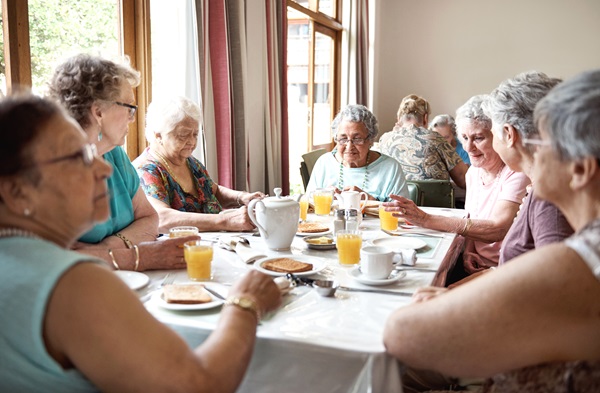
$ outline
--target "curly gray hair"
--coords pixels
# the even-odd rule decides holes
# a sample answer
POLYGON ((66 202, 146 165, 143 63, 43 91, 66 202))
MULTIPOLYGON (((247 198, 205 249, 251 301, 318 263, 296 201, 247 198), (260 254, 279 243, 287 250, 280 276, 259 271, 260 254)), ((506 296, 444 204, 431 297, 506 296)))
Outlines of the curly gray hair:
POLYGON ((126 81, 133 87, 140 85, 140 73, 132 68, 129 64, 129 60, 126 56, 121 64, 96 56, 88 54, 79 54, 66 60, 56 68, 48 85, 48 95, 62 104, 76 121, 84 128, 90 125, 89 113, 92 105, 95 101, 113 102, 119 98, 122 83, 126 81))
POLYGON ((575 159, 592 156, 600 159, 600 102, 600 68, 582 73, 561 83, 554 88, 543 98, 538 103, 534 112, 534 121, 538 128, 548 133, 552 142, 553 147, 563 159, 575 159))
POLYGON ((179 123, 187 117, 191 118, 199 123, 202 121, 202 112, 200 106, 190 99, 182 96, 176 96, 172 97, 163 97, 152 101, 147 110, 146 121, 145 136, 149 143, 155 142, 156 135, 172 131, 179 123))
POLYGON ((430 122, 429 127, 430 130, 433 130, 438 127, 442 127, 449 126, 454 136, 455 135, 456 137, 456 125, 455 120, 451 115, 447 114, 442 114, 434 117, 432 121, 430 122))
MULTIPOLYGON (((484 113, 492 119, 493 123, 500 124, 510 124, 518 131, 522 138, 537 134, 538 132, 533 120, 533 112, 538 101, 542 98, 555 86, 562 81, 559 79, 550 77, 544 73, 536 71, 529 71, 517 75, 513 78, 505 80, 495 89, 492 92, 482 106, 484 113)), ((502 135, 495 135, 501 138, 502 135)))
POLYGON ((457 109, 456 114, 456 123, 457 123, 463 120, 469 120, 473 122, 478 123, 482 127, 491 130, 492 124, 491 119, 483 112, 482 107, 483 101, 484 103, 488 96, 489 95, 484 94, 471 97, 467 102, 457 109))
POLYGON ((362 105, 348 105, 339 112, 334 119, 331 126, 333 133, 333 137, 336 138, 339 126, 342 121, 348 121, 357 123, 360 122, 364 124, 368 132, 367 139, 372 141, 377 136, 379 131, 378 126, 378 122, 374 114, 369 109, 362 105))

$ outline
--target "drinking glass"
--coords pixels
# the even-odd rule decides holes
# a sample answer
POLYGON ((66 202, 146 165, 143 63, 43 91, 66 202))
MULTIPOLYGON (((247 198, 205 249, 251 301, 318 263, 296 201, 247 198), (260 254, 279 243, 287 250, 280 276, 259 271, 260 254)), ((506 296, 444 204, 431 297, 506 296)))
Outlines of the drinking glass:
POLYGON ((211 268, 213 256, 213 243, 211 242, 200 240, 195 240, 184 243, 184 257, 187 267, 187 272, 191 281, 207 281, 212 279, 212 270, 211 268))
POLYGON ((321 188, 316 190, 312 193, 314 204, 315 214, 325 216, 329 215, 331 210, 331 206, 333 201, 333 190, 321 188))
POLYGON ((393 212, 386 212, 384 206, 379 206, 379 212, 380 226, 382 230, 393 231, 397 230, 398 224, 398 217, 393 216, 393 212))
POLYGON ((305 221, 307 220, 307 216, 309 204, 308 196, 306 194, 301 197, 299 201, 300 207, 300 219, 301 221, 305 221))
POLYGON ((336 239, 339 263, 343 265, 354 265, 359 263, 360 259, 360 252, 362 244, 362 232, 357 230, 342 230, 337 232, 336 239))
POLYGON ((199 231, 197 227, 189 226, 177 226, 179 227, 174 227, 170 229, 169 233, 169 237, 172 238, 179 237, 192 236, 196 235, 197 237, 199 233, 199 231))

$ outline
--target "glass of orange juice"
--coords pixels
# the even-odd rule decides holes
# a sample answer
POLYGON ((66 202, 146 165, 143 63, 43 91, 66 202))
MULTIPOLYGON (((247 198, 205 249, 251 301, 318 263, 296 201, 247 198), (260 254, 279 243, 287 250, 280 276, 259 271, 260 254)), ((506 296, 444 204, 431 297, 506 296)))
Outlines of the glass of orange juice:
POLYGON ((307 220, 307 216, 309 204, 308 196, 305 194, 306 195, 302 195, 299 201, 300 207, 300 219, 301 221, 305 221, 307 220))
POLYGON ((207 241, 197 240, 189 241, 184 244, 184 257, 187 267, 187 273, 191 281, 207 281, 212 279, 213 243, 207 241))
POLYGON ((314 204, 315 214, 325 216, 330 214, 332 202, 333 202, 333 190, 329 189, 322 188, 314 190, 312 194, 314 204))
POLYGON ((341 230, 337 232, 336 239, 336 245, 338 252, 339 263, 343 265, 354 265, 359 263, 360 259, 360 252, 362 244, 362 235, 361 231, 355 230, 341 230))
POLYGON ((179 227, 174 227, 169 230, 169 236, 170 238, 181 237, 198 235, 199 231, 197 227, 191 226, 177 226, 179 227))
POLYGON ((398 217, 393 216, 393 212, 386 212, 384 206, 380 206, 379 211, 380 226, 382 230, 393 231, 397 230, 398 224, 398 217))

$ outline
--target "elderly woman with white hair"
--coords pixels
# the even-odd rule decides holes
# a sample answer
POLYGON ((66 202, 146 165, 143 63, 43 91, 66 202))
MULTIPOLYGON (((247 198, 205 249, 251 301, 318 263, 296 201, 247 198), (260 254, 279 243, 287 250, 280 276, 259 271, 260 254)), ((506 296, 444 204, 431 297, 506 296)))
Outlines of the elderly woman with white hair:
POLYGON ((429 124, 429 129, 438 133, 452 146, 463 161, 468 165, 470 165, 470 160, 468 154, 464 149, 461 142, 458 138, 456 128, 456 123, 454 117, 448 114, 441 114, 434 117, 429 124))
POLYGON ((315 164, 307 188, 307 192, 320 188, 332 188, 337 192, 349 190, 366 192, 370 200, 388 201, 391 194, 408 197, 408 190, 404 174, 401 165, 393 158, 370 149, 378 132, 377 119, 371 111, 362 105, 349 105, 338 113, 332 123, 333 136, 337 145, 332 152, 321 156, 315 164))
POLYGON ((246 205, 253 199, 266 196, 260 192, 251 193, 233 190, 220 185, 213 181, 202 163, 192 155, 197 145, 202 115, 200 106, 184 96, 154 100, 148 107, 146 123, 146 137, 150 145, 133 163, 137 170, 141 185, 148 199, 159 215, 159 230, 164 233, 173 226, 196 226, 201 231, 247 231, 255 228, 248 217, 246 205), (216 214, 226 208, 243 206, 227 215, 216 214))

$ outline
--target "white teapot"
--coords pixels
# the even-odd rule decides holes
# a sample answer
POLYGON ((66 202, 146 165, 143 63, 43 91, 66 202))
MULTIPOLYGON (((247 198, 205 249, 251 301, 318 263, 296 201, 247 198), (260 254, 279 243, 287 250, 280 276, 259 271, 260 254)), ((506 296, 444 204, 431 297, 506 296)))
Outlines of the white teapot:
POLYGON ((282 188, 275 188, 274 192, 276 196, 262 199, 255 199, 250 202, 248 206, 248 214, 251 220, 258 229, 268 248, 275 250, 285 250, 289 249, 296 233, 298 228, 299 214, 300 207, 298 202, 289 197, 281 197, 282 188))

